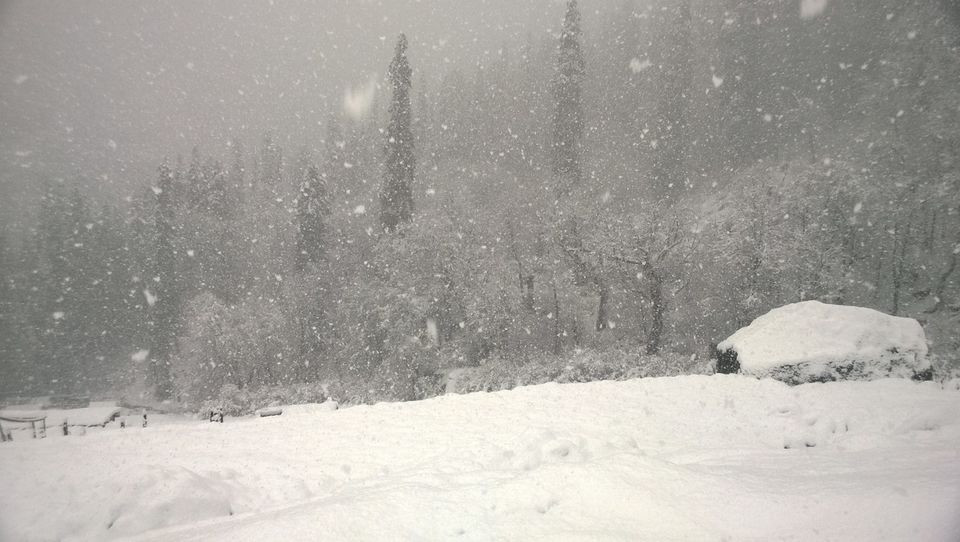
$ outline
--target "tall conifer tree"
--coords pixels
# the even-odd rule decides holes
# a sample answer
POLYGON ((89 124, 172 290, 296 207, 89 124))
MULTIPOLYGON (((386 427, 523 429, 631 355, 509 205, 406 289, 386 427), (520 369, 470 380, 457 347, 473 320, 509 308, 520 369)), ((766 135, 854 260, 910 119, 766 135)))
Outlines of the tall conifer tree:
POLYGON ((298 271, 302 271, 310 263, 314 264, 320 261, 324 252, 324 221, 327 208, 326 197, 326 189, 322 178, 316 166, 310 164, 304 172, 299 187, 299 193, 297 199, 297 213, 296 266, 298 271))
POLYGON ((563 195, 581 183, 582 172, 581 156, 584 127, 584 117, 582 103, 582 84, 585 73, 585 65, 580 40, 581 33, 579 12, 576 0, 569 0, 560 38, 558 64, 553 89, 555 110, 552 149, 552 168, 556 179, 558 194, 563 195))
POLYGON ((414 144, 414 137, 412 132, 410 94, 412 72, 406 56, 407 42, 405 35, 401 34, 397 43, 394 57, 387 72, 392 92, 392 98, 389 108, 389 121, 386 134, 387 140, 385 148, 385 177, 381 191, 381 223, 384 230, 390 232, 395 230, 402 224, 410 221, 413 211, 412 185, 415 167, 414 144))

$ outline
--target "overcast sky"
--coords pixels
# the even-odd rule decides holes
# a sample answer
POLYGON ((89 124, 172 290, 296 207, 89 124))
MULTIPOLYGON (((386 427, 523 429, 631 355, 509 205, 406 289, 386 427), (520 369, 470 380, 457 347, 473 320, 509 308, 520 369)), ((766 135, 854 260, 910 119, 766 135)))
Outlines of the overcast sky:
MULTIPOLYGON (((40 178, 82 178, 93 194, 138 195, 165 154, 187 153, 198 142, 210 154, 223 154, 226 142, 235 135, 252 144, 269 128, 297 147, 323 135, 323 120, 333 107, 342 107, 344 89, 384 74, 398 33, 406 31, 411 41, 410 57, 414 68, 436 81, 454 65, 465 71, 502 47, 513 49, 558 28, 564 9, 562 0, 319 0, 315 1, 219 0, 204 1, 58 0, 0 2, 0 224, 20 222, 22 210, 33 205, 40 178)), ((584 18, 596 12, 591 5, 584 18)), ((612 8, 621 2, 603 2, 612 8)))

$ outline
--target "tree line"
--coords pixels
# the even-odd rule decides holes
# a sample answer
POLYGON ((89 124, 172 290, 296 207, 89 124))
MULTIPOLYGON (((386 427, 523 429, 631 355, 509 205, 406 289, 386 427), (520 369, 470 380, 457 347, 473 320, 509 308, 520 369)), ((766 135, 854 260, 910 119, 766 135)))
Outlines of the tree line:
POLYGON ((940 356, 957 356, 960 301, 955 272, 960 245, 960 38, 957 11, 949 2, 852 0, 831 4, 823 16, 804 20, 793 1, 681 0, 653 8, 626 2, 585 30, 577 1, 570 0, 557 35, 529 40, 520 51, 500 51, 485 63, 455 68, 432 83, 417 75, 402 34, 382 87, 390 99, 359 121, 330 112, 325 139, 288 155, 270 132, 249 152, 235 139, 223 157, 200 152, 161 165, 140 196, 121 208, 98 204, 63 182, 48 182, 29 239, 0 238, 0 334, 5 394, 134 390, 191 403, 216 397, 223 390, 326 381, 359 400, 416 398, 436 394, 448 368, 492 363, 521 364, 582 351, 626 351, 639 358, 667 351, 703 356, 708 346, 776 305, 807 299, 862 305, 922 318, 940 356))

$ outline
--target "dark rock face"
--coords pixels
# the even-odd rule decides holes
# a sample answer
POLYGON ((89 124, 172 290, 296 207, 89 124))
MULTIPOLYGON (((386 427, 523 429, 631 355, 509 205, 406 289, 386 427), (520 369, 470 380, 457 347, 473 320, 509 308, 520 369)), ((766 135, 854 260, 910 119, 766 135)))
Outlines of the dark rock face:
MULTIPOLYGON (((844 380, 868 380, 874 378, 893 375, 903 369, 900 363, 893 363, 889 364, 887 375, 878 375, 876 369, 868 366, 863 361, 836 361, 817 367, 823 364, 805 363, 790 364, 778 367, 769 371, 766 376, 793 385, 816 382, 828 382, 844 380)), ((734 349, 721 350, 713 346, 713 353, 716 360, 716 372, 720 374, 740 374, 740 364, 737 353, 734 349)), ((916 381, 929 381, 933 379, 932 369, 928 368, 919 371, 913 370, 911 378, 916 381)))
POLYGON ((732 349, 723 350, 715 349, 715 354, 717 362, 717 373, 726 374, 735 374, 740 372, 740 364, 738 359, 737 352, 732 349))
MULTIPOLYGON (((886 371, 878 371, 876 367, 872 367, 861 361, 840 361, 830 363, 817 370, 819 364, 805 363, 781 366, 771 371, 768 376, 786 383, 792 385, 814 382, 829 382, 847 380, 872 380, 878 378, 903 376, 902 369, 895 364, 890 364, 886 371)), ((928 368, 920 371, 909 370, 911 380, 918 381, 928 381, 933 379, 932 370, 928 368)))

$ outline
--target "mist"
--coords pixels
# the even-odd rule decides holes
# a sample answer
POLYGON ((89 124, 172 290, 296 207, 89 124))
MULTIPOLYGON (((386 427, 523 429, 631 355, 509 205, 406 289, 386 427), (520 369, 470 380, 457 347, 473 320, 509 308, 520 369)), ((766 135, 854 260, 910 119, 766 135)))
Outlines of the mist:
POLYGON ((516 50, 524 40, 555 32, 564 7, 556 1, 514 2, 496 0, 471 3, 470 10, 453 1, 383 2, 338 0, 319 2, 132 2, 96 0, 90 3, 6 1, 0 12, 0 101, 3 111, 0 140, 3 179, 2 220, 6 228, 17 228, 26 209, 13 201, 36 197, 40 178, 61 178, 76 182, 99 198, 118 200, 139 192, 143 183, 154 176, 159 160, 188 152, 198 143, 213 153, 226 154, 227 143, 234 137, 251 144, 270 129, 286 144, 320 146, 329 110, 336 112, 347 89, 381 82, 397 35, 405 31, 411 38, 411 59, 432 85, 454 65, 471 71, 489 61, 501 48, 516 50))

